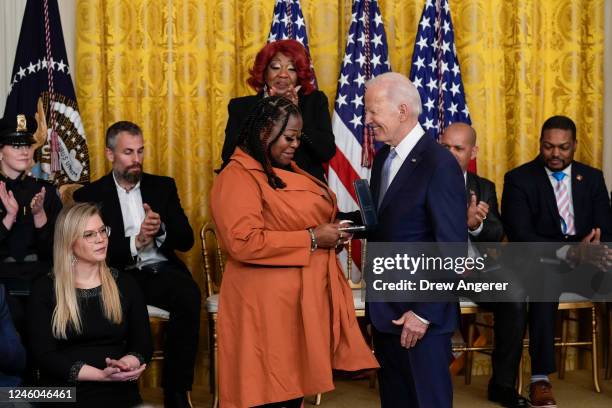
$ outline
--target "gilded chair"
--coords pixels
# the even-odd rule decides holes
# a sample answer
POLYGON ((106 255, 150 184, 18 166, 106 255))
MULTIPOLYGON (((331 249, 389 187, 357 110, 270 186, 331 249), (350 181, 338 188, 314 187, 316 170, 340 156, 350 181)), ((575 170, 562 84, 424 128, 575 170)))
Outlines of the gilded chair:
POLYGON ((573 293, 563 293, 560 297, 558 309, 561 315, 561 335, 558 341, 555 342, 555 346, 560 347, 558 371, 558 378, 563 379, 565 375, 565 371, 567 352, 568 347, 574 347, 585 348, 591 351, 591 360, 593 385, 596 392, 601 392, 599 381, 598 334, 598 328, 596 304, 581 296, 573 293), (590 311, 590 331, 586 339, 569 339, 569 323, 578 320, 570 315, 570 310, 586 309, 590 311))
POLYGON ((225 263, 225 255, 218 242, 214 223, 206 222, 200 230, 201 251, 203 263, 204 294, 206 299, 206 309, 208 314, 209 330, 209 339, 210 367, 209 374, 211 391, 213 394, 213 400, 212 407, 217 408, 219 404, 218 361, 217 326, 217 316, 219 300, 219 290, 225 263))
POLYGON ((488 354, 494 349, 494 342, 487 342, 484 336, 475 339, 477 327, 492 329, 490 325, 477 322, 477 315, 489 313, 474 302, 466 298, 460 298, 460 313, 462 318, 467 324, 467 339, 460 341, 453 340, 452 349, 454 353, 463 352, 463 358, 456 359, 451 366, 451 371, 459 371, 460 367, 453 368, 453 365, 457 366, 462 363, 464 373, 465 385, 471 384, 472 370, 474 358, 474 352, 482 352, 488 354))
MULTIPOLYGON (((584 297, 577 294, 564 292, 560 295, 558 309, 561 320, 561 334, 555 338, 555 347, 559 348, 558 365, 558 378, 563 379, 565 376, 565 369, 567 357, 567 351, 568 347, 575 347, 589 350, 591 353, 591 364, 593 385, 595 392, 600 393, 599 372, 598 328, 596 304, 584 297), (569 312, 573 310, 579 310, 585 309, 590 311, 589 317, 591 327, 586 339, 577 339, 569 339, 569 323, 581 320, 572 316, 569 312)), ((523 382, 524 352, 521 361, 521 367, 519 373, 519 389, 521 389, 523 382)), ((523 343, 524 350, 529 347, 529 339, 525 339, 523 343)))

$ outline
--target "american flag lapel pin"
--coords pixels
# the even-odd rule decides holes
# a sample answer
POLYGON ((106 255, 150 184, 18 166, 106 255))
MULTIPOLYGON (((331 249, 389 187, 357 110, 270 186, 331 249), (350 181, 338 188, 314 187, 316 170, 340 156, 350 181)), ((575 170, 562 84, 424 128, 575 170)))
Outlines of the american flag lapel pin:
POLYGON ((582 181, 583 180, 583 176, 580 174, 579 173, 576 177, 577 182, 578 181, 582 181))

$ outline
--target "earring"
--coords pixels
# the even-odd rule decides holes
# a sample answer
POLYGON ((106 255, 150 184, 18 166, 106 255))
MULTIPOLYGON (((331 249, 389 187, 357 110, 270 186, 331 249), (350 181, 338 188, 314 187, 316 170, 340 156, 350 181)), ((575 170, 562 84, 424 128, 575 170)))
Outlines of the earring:
POLYGON ((73 267, 77 264, 78 260, 76 256, 73 254, 71 254, 71 266, 73 267))

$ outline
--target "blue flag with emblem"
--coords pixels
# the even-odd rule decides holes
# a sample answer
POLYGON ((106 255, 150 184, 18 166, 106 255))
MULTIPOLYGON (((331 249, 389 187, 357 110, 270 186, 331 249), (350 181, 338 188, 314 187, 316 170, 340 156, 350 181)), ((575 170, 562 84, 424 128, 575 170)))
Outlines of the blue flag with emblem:
POLYGON ((32 170, 33 174, 37 177, 48 179, 58 185, 89 181, 90 169, 86 138, 77 103, 66 52, 57 0, 28 0, 26 6, 16 52, 4 115, 6 117, 14 117, 18 114, 36 115, 39 129, 36 133, 36 164, 32 170))

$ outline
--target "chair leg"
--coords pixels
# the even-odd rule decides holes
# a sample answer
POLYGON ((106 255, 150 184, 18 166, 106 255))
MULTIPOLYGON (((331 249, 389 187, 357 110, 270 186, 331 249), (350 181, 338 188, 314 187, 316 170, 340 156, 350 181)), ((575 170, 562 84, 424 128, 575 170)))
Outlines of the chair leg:
POLYGON ((212 408, 218 408, 219 404, 219 390, 218 367, 218 353, 217 330, 217 315, 215 312, 212 316, 213 324, 213 364, 214 392, 213 397, 212 408))
POLYGON ((319 406, 321 403, 322 398, 322 394, 320 393, 316 395, 314 403, 315 406, 319 406))
POLYGON ((521 357, 519 363, 518 375, 517 382, 517 391, 520 395, 522 392, 523 386, 523 382, 524 360, 524 350, 522 347, 521 352, 521 357))
POLYGON ((473 361, 473 356, 474 352, 471 350, 474 344, 474 338, 475 326, 474 322, 475 320, 475 316, 474 319, 470 319, 470 324, 469 322, 468 330, 467 349, 465 353, 465 368, 464 366, 465 374, 465 385, 471 385, 471 380, 473 361))
POLYGON ((593 382, 595 390, 599 394, 601 391, 599 381, 598 351, 598 339, 597 332, 598 334, 597 321, 597 315, 595 305, 591 308, 592 328, 591 338, 592 346, 592 366, 593 382))
POLYGON ((567 348, 566 344, 568 340, 569 323, 568 322, 568 311, 562 311, 562 326, 561 341, 559 362, 558 373, 558 379, 564 379, 565 375, 565 370, 567 355, 567 348))
POLYGON ((612 379, 612 303, 606 302, 606 308, 605 317, 607 325, 606 329, 607 338, 604 338, 605 346, 607 350, 608 359, 606 363, 606 380, 612 379))

